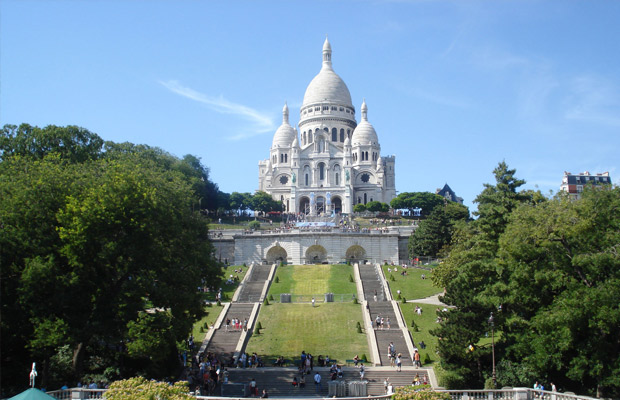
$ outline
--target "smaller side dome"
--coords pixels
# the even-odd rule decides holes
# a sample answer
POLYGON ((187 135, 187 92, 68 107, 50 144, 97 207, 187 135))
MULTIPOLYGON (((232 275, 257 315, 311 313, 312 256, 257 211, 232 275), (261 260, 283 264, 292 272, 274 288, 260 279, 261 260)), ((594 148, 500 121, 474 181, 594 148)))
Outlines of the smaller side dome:
POLYGON ((279 147, 290 147, 294 140, 297 136, 295 131, 293 127, 289 124, 289 110, 286 102, 282 110, 283 116, 283 121, 280 127, 276 131, 274 135, 272 144, 272 148, 279 147))
POLYGON ((353 133, 351 140, 353 146, 362 145, 370 145, 379 146, 378 139, 375 129, 368 121, 367 116, 367 107, 365 99, 361 107, 362 117, 362 121, 358 124, 353 133))

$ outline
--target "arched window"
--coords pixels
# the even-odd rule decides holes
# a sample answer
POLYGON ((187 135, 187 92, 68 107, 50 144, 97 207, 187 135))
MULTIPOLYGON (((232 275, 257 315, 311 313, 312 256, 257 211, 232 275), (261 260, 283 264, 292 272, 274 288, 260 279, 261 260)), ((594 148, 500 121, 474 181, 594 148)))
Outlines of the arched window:
POLYGON ((349 129, 347 129, 347 136, 350 140, 351 136, 351 130, 349 129))
POLYGON ((285 154, 284 157, 284 162, 287 163, 288 163, 288 154, 285 154))
POLYGON ((309 131, 308 134, 308 143, 312 143, 313 141, 313 136, 311 131, 309 131))
POLYGON ((308 186, 309 180, 309 175, 307 172, 305 175, 305 186, 308 186))
POLYGON ((368 157, 368 152, 365 152, 365 159, 367 162, 369 158, 368 157))
POLYGON ((339 180, 339 173, 335 173, 335 183, 338 187, 339 183, 340 185, 339 180))
POLYGON ((320 180, 324 180, 325 165, 324 163, 320 163, 319 166, 319 178, 320 180))
POLYGON ((364 193, 364 204, 367 204, 367 195, 368 194, 364 193))
POLYGON ((344 142, 344 129, 341 129, 340 132, 340 142, 344 142))
POLYGON ((338 138, 338 133, 336 128, 332 128, 332 142, 337 142, 338 138))

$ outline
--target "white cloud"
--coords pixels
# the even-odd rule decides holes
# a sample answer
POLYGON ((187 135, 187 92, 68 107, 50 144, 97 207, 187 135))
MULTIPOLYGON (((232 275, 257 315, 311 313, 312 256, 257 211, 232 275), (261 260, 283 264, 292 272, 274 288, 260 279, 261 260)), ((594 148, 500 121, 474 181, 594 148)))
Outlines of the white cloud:
POLYGON ((274 121, 269 117, 250 107, 244 105, 231 102, 221 96, 217 97, 213 97, 196 91, 190 88, 182 86, 179 82, 172 80, 168 81, 159 81, 160 84, 172 92, 189 99, 199 102, 214 111, 223 114, 239 115, 253 124, 253 128, 249 128, 247 132, 241 133, 228 137, 229 140, 239 140, 273 131, 275 127, 274 121))
POLYGON ((573 79, 569 86, 570 94, 567 100, 567 108, 564 115, 566 119, 576 121, 590 122, 617 127, 620 126, 620 94, 617 87, 613 83, 607 82, 603 79, 592 75, 584 75, 573 79))

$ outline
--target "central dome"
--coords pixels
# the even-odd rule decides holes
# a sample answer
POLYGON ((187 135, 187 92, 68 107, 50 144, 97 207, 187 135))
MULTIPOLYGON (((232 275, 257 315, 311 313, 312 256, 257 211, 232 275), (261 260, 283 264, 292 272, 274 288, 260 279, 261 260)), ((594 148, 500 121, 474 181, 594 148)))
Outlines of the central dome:
POLYGON ((351 95, 345 83, 332 69, 331 56, 331 47, 327 38, 323 47, 323 62, 321 70, 317 76, 311 81, 307 88, 305 93, 302 107, 316 103, 320 103, 324 102, 335 103, 352 107, 351 95))

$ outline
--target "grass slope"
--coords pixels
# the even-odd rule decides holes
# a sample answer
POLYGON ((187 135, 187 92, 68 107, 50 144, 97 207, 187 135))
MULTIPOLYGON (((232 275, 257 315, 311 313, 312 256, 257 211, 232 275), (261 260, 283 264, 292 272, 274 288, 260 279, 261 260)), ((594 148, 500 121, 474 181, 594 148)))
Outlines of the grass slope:
POLYGON ((290 293, 295 295, 316 296, 321 296, 325 293, 344 294, 348 294, 352 295, 356 293, 356 287, 354 282, 349 282, 349 277, 353 275, 353 267, 349 265, 285 265, 277 268, 276 275, 270 289, 269 294, 275 297, 282 293, 290 293))
POLYGON ((407 300, 424 298, 442 292, 442 289, 434 286, 431 280, 432 271, 414 268, 406 268, 407 274, 406 276, 401 275, 402 267, 397 266, 397 272, 394 272, 394 266, 390 266, 382 265, 384 274, 388 282, 394 299, 398 300, 397 290, 401 289, 401 296, 405 297, 407 300), (392 273, 388 272, 388 269, 392 269, 392 273), (425 275, 425 279, 420 278, 425 275))
POLYGON ((438 326, 436 310, 441 307, 436 305, 409 303, 399 303, 408 328, 412 335, 414 343, 418 347, 423 365, 424 365, 427 353, 432 362, 439 360, 436 352, 437 348, 437 338, 428 332, 438 326), (415 310, 416 305, 422 308, 422 315, 416 315, 415 310), (417 331, 412 328, 412 319, 418 327, 417 331), (426 350, 420 347, 420 342, 426 343, 426 350))
POLYGON ((369 356, 366 337, 364 333, 357 333, 357 322, 363 325, 361 306, 353 303, 320 303, 314 308, 308 304, 272 304, 268 306, 262 306, 258 320, 263 328, 259 335, 253 334, 247 346, 247 352, 256 352, 269 362, 281 355, 287 359, 296 360, 304 350, 316 356, 321 355, 336 359, 340 362, 350 359, 356 354, 369 356))

